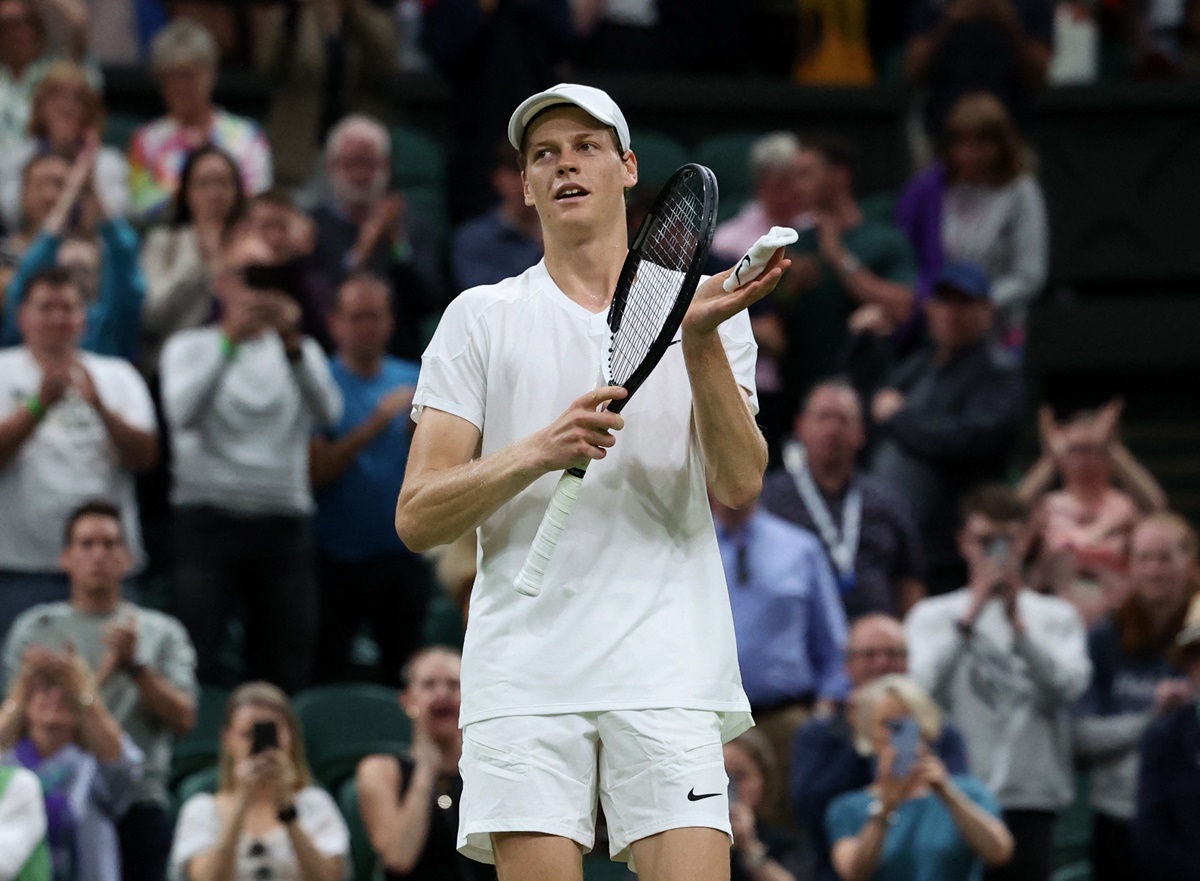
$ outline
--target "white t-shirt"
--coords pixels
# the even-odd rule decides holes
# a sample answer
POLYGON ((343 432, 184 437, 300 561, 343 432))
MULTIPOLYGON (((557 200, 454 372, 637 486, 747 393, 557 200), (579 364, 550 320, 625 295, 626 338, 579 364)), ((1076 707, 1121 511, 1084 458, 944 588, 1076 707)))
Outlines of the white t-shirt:
MULTIPOLYGON (((168 878, 172 881, 189 881, 188 864, 193 858, 210 850, 218 843, 222 824, 214 795, 204 793, 192 797, 183 805, 178 819, 169 863, 168 878)), ((302 881, 298 863, 286 829, 280 824, 262 839, 243 834, 238 842, 234 881, 255 881, 260 878, 269 878, 273 881, 302 881)), ((325 855, 346 857, 349 851, 349 832, 333 800, 324 790, 311 785, 297 793, 294 803, 297 811, 297 821, 319 852, 325 855)))
MULTIPOLYGON (((0 469, 0 569, 29 572, 57 572, 65 522, 73 509, 94 498, 108 501, 120 507, 126 541, 139 568, 143 557, 133 474, 121 464, 119 455, 98 413, 71 389, 47 414, 8 464, 0 469)), ((138 430, 156 430, 152 400, 144 381, 131 364, 121 359, 80 351, 79 358, 88 371, 104 405, 138 430)), ((0 420, 9 417, 39 390, 43 371, 25 346, 0 350, 0 420)))
MULTIPOLYGON (((462 725, 498 716, 673 707, 724 712, 724 735, 729 739, 749 726, 749 705, 741 686, 730 605, 709 505, 701 449, 691 421, 691 390, 680 345, 674 345, 622 412, 627 422, 605 459, 592 461, 572 515, 548 567, 542 593, 536 599, 517 594, 513 585, 560 475, 546 474, 487 519, 479 529, 480 562, 464 649, 462 725)), ((601 384, 601 350, 609 342, 605 313, 593 314, 563 294, 541 263, 515 278, 462 293, 446 311, 425 355, 414 403, 414 420, 426 406, 461 417, 481 429, 484 457, 555 421, 575 399, 601 384)), ((720 331, 738 384, 753 394, 756 347, 744 312, 724 324, 720 331)))
POLYGON ((8 784, 0 798, 0 881, 11 881, 24 866, 38 845, 45 837, 47 825, 42 788, 38 778, 33 772, 20 767, 8 767, 2 772, 11 775, 8 784))

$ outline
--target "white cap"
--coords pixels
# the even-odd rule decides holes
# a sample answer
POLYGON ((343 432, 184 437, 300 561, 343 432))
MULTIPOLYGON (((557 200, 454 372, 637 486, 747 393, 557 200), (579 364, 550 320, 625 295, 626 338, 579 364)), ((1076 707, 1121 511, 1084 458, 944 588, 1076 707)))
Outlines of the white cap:
POLYGON ((556 105, 569 104, 577 106, 602 123, 615 129, 622 152, 628 151, 630 147, 630 134, 628 125, 620 109, 608 94, 602 90, 585 85, 562 83, 528 98, 520 104, 511 116, 508 127, 508 138, 513 147, 520 151, 527 124, 540 112, 556 105))

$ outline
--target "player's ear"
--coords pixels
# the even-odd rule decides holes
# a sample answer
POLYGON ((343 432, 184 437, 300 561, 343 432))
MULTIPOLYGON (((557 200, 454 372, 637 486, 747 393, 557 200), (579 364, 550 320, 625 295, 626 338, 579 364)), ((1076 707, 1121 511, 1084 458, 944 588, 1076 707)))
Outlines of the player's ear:
POLYGON ((626 190, 630 189, 636 185, 638 181, 638 169, 636 156, 632 150, 627 150, 622 158, 623 163, 625 167, 625 179, 624 186, 626 190))
POLYGON ((524 168, 521 169, 521 178, 524 202, 525 205, 531 207, 535 205, 530 186, 526 176, 524 168))

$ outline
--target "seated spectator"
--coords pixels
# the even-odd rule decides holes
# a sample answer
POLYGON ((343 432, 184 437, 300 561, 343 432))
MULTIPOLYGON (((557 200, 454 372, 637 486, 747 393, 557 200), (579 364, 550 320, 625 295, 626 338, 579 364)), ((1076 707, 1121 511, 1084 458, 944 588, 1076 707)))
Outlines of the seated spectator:
POLYGON ((927 693, 910 678, 888 674, 862 690, 856 698, 855 742, 860 754, 876 759, 875 782, 870 786, 837 797, 828 809, 826 820, 829 840, 833 842, 832 860, 840 878, 850 881, 883 878, 904 881, 935 877, 941 881, 976 881, 983 866, 1002 866, 1012 858, 1015 840, 1001 819, 995 797, 979 778, 965 774, 952 776, 931 748, 941 731, 941 714, 927 693), (906 723, 919 727, 919 737, 909 756, 898 734, 906 723), (901 762, 913 762, 906 772, 900 768, 901 762))
POLYGON ((1014 859, 1006 868, 989 872, 989 881, 1048 881, 1052 866, 1052 834, 1057 814, 1074 800, 1074 768, 1070 743, 1070 708, 1087 687, 1092 671, 1082 619, 1067 601, 1024 588, 1021 565, 1032 539, 1028 509, 1007 486, 989 485, 976 490, 964 503, 959 545, 969 571, 965 588, 918 602, 905 622, 912 675, 964 733, 973 773, 992 787, 1015 841, 1014 859))
POLYGON ((801 141, 791 132, 778 131, 764 136, 753 143, 749 156, 749 169, 754 182, 754 196, 731 218, 718 226, 713 238, 712 253, 725 262, 737 261, 763 235, 776 225, 801 230, 811 227, 813 223, 811 211, 814 206, 805 199, 806 191, 801 185, 801 141))
POLYGON ((938 162, 908 185, 897 206, 897 222, 912 243, 918 259, 918 296, 926 300, 945 262, 966 261, 980 264, 992 277, 992 299, 999 313, 992 337, 1014 353, 1023 350, 1027 309, 1045 285, 1049 258, 1049 233, 1042 189, 1028 167, 1028 149, 1003 105, 992 95, 977 92, 961 98, 950 111, 938 162))
POLYGON ((1200 722, 1197 702, 1200 695, 1200 597, 1193 600, 1185 619, 1185 627, 1174 642, 1173 662, 1186 673, 1189 689, 1188 699, 1150 726, 1141 740, 1136 805, 1132 829, 1134 849, 1141 877, 1149 881, 1197 881, 1200 877, 1200 838, 1194 832, 1200 822, 1200 801, 1195 797, 1200 788, 1200 722))
POLYGON ((813 387, 794 420, 794 436, 784 445, 784 467, 765 475, 761 502, 768 511, 818 535, 836 577, 847 617, 852 620, 873 611, 902 615, 925 594, 922 578, 922 553, 913 516, 907 502, 875 477, 857 472, 856 459, 866 442, 862 405, 855 390, 843 380, 826 380, 813 387))
POLYGON ((352 276, 342 285, 330 323, 338 350, 330 369, 345 401, 341 421, 313 437, 310 449, 311 481, 317 504, 315 535, 320 552, 321 620, 318 643, 317 680, 338 681, 350 678, 350 648, 360 626, 367 623, 380 650, 380 665, 385 679, 390 682, 422 642, 422 627, 430 594, 429 573, 422 559, 408 550, 398 538, 393 525, 395 505, 403 479, 413 424, 409 417, 420 365, 386 355, 385 346, 391 334, 390 292, 384 281, 363 274, 352 276))
POLYGON ((798 837, 782 827, 763 823, 758 812, 773 801, 771 789, 779 780, 769 742, 759 731, 748 730, 724 745, 724 763, 729 782, 730 823, 733 833, 733 846, 731 850, 731 881, 793 881, 806 875, 807 863, 805 851, 798 837))
POLYGON ((0 765, 0 881, 50 881, 52 874, 49 852, 46 842, 47 823, 46 808, 40 782, 36 774, 22 767, 0 765))
POLYGON ((931 343, 898 364, 872 399, 870 413, 879 439, 871 471, 911 503, 928 561, 927 583, 931 593, 942 593, 962 584, 962 568, 955 540, 956 512, 963 496, 978 484, 1002 478, 1017 437, 1024 401, 1020 372, 990 351, 987 340, 995 318, 988 279, 982 269, 972 264, 949 264, 943 269, 925 310, 931 343))
MULTIPOLYGON (((850 629, 846 651, 846 669, 855 692, 833 717, 811 720, 797 730, 792 746, 793 759, 790 783, 790 803, 795 821, 807 832, 816 861, 816 878, 820 881, 836 881, 837 876, 830 858, 830 846, 825 834, 825 816, 829 804, 841 794, 869 786, 875 777, 870 759, 858 753, 854 744, 856 693, 887 674, 907 674, 907 651, 903 627, 898 619, 885 615, 869 614, 858 619, 850 629)), ((967 774, 966 748, 961 735, 951 723, 943 720, 940 735, 932 741, 931 748, 952 775, 967 774)))
POLYGON ((23 659, 31 647, 55 651, 73 649, 95 674, 97 689, 118 724, 145 756, 143 777, 119 826, 124 881, 162 881, 171 842, 167 787, 173 740, 193 727, 196 711, 195 653, 181 624, 170 616, 140 607, 122 598, 122 581, 134 562, 125 541, 118 508, 103 502, 90 502, 76 509, 67 520, 61 563, 71 584, 69 602, 34 606, 17 619, 7 637, 4 654, 4 671, 8 682, 16 682, 23 659))
POLYGON ((266 879, 302 879, 306 881, 339 881, 346 876, 350 834, 331 796, 314 784, 305 756, 300 722, 285 694, 266 682, 249 682, 239 687, 229 698, 221 739, 218 792, 200 793, 183 803, 177 823, 168 876, 171 881, 262 881, 266 879))
MULTIPOLYGON (((49 68, 34 91, 27 138, 0 154, 0 215, 8 229, 18 228, 21 218, 21 171, 35 155, 53 154, 73 163, 88 143, 90 133, 100 134, 104 130, 105 112, 103 96, 91 83, 85 70, 72 62, 62 61, 49 68)), ((96 158, 93 184, 102 194, 103 201, 113 216, 124 217, 128 212, 129 190, 129 167, 124 155, 113 147, 101 146, 96 158)))
POLYGON ((0 763, 24 767, 38 775, 43 792, 48 823, 47 836, 54 881, 122 881, 121 855, 116 827, 134 799, 142 773, 142 753, 110 713, 86 662, 69 650, 60 653, 34 647, 26 653, 4 703, 0 707, 0 763))
POLYGON ((32 157, 21 170, 20 221, 0 242, 0 306, 3 306, 9 288, 22 259, 61 196, 71 171, 71 164, 57 155, 45 155, 32 157))
POLYGON ((136 130, 129 149, 133 211, 147 221, 163 217, 178 186, 183 166, 189 153, 206 144, 218 146, 234 158, 240 168, 245 192, 254 195, 272 186, 271 147, 255 122, 229 113, 211 103, 218 68, 218 50, 212 35, 201 26, 186 19, 178 19, 157 34, 151 47, 151 66, 160 88, 167 115, 136 130))
POLYGON ((507 278, 518 275, 542 259, 541 225, 536 210, 525 202, 521 163, 519 155, 506 140, 497 144, 495 164, 491 178, 492 188, 499 197, 499 204, 487 212, 460 225, 454 233, 450 255, 457 292, 481 285, 495 284, 507 278))
POLYGON ((317 592, 310 518, 314 507, 309 483, 308 443, 314 429, 334 424, 341 417, 341 397, 319 345, 300 331, 300 305, 281 286, 289 285, 262 239, 242 232, 227 247, 214 285, 222 313, 218 325, 181 331, 167 342, 161 361, 162 393, 166 420, 172 431, 174 458, 175 600, 178 614, 196 646, 200 681, 219 682, 219 656, 236 603, 244 608, 247 676, 275 682, 287 690, 297 691, 309 682, 315 645, 317 592))
POLYGON ((463 787, 458 765, 462 750, 462 735, 458 727, 461 659, 458 651, 437 645, 420 651, 408 662, 402 674, 404 685, 399 701, 412 721, 413 743, 407 756, 373 755, 362 759, 357 770, 360 809, 365 827, 386 881, 440 881, 452 878, 468 881, 496 878, 495 868, 466 858, 457 852, 458 816, 463 787))
MULTIPOLYGON (((829 716, 849 691, 843 662, 847 625, 834 577, 816 536, 753 505, 737 510, 722 504, 710 493, 718 541, 730 598, 744 688, 752 707, 757 727, 768 740, 780 767, 780 778, 788 780, 791 742, 796 729, 814 715, 829 716)), ((763 813, 772 821, 786 818, 786 795, 780 791, 772 804, 763 805, 763 813)))
POLYGON ((996 95, 1021 127, 1027 124, 1032 96, 1045 82, 1052 55, 1054 2, 1045 0, 918 0, 911 37, 906 50, 905 71, 910 82, 927 90, 928 95, 924 111, 925 130, 932 141, 939 137, 951 108, 962 95, 982 91, 996 95))
POLYGON ((6 296, 3 344, 16 346, 21 340, 19 324, 16 318, 30 277, 53 264, 70 272, 87 306, 87 321, 82 347, 95 353, 135 360, 140 336, 140 319, 146 284, 138 266, 139 237, 130 224, 122 218, 113 215, 91 183, 100 144, 92 137, 73 165, 55 207, 44 221, 39 235, 27 249, 6 296))
POLYGON ((433 233, 407 207, 402 193, 388 191, 391 168, 391 139, 386 127, 365 116, 351 116, 336 125, 326 141, 325 157, 333 198, 311 212, 317 227, 315 246, 309 260, 309 274, 319 313, 330 313, 340 284, 349 274, 362 268, 390 282, 395 294, 394 309, 397 329, 405 332, 393 341, 390 353, 411 360, 419 359, 423 346, 418 332, 423 319, 438 314, 446 301, 442 251, 433 233))
POLYGON ((1132 534, 1129 572, 1131 591, 1124 603, 1090 630, 1088 645, 1093 668, 1092 683, 1076 709, 1075 744, 1077 758, 1091 768, 1090 804, 1093 810, 1091 843, 1092 873, 1095 881, 1124 881, 1140 877, 1138 861, 1131 842, 1138 772, 1138 746, 1144 732, 1154 719, 1192 702, 1192 687, 1171 662, 1170 652, 1183 627, 1190 599, 1200 590, 1200 572, 1197 568, 1197 536, 1189 524, 1178 515, 1163 513, 1144 518, 1132 534))
POLYGON ((84 502, 99 496, 116 502, 135 567, 140 567, 143 558, 132 474, 151 468, 159 455, 152 401, 143 380, 128 362, 81 351, 78 345, 83 333, 84 309, 78 286, 64 270, 51 267, 34 276, 18 316, 26 345, 0 351, 0 526, 0 630, 5 633, 17 615, 35 604, 67 599, 68 583, 60 570, 61 538, 70 513, 84 502))
POLYGON ((151 229, 142 247, 140 263, 147 285, 142 314, 143 340, 141 362, 143 373, 156 377, 162 348, 168 338, 177 331, 206 324, 213 318, 215 303, 213 287, 220 257, 234 226, 243 214, 245 198, 238 168, 232 157, 218 146, 206 145, 190 153, 181 171, 179 187, 174 197, 169 224, 151 229))

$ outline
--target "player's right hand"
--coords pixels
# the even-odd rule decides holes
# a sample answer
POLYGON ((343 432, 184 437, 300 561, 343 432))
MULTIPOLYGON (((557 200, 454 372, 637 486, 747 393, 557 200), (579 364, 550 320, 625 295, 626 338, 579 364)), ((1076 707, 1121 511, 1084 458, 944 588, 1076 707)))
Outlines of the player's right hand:
POLYGON ((606 406, 610 401, 624 399, 628 392, 621 386, 607 386, 598 388, 577 399, 555 422, 543 429, 534 436, 543 469, 547 472, 585 466, 589 460, 604 459, 608 448, 615 444, 614 432, 624 427, 624 420, 619 414, 608 412, 606 406))

